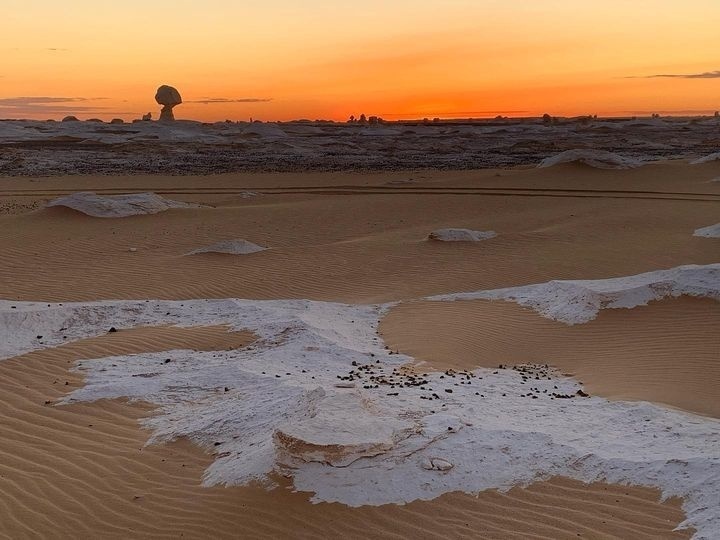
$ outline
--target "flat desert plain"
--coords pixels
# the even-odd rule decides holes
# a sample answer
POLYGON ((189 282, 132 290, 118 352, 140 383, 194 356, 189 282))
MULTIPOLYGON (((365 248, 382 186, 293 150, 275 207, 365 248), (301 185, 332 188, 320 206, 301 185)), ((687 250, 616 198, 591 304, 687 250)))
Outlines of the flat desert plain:
POLYGON ((548 167, 466 171, 250 173, 197 176, 73 176, 0 178, 0 534, 5 538, 554 538, 718 538, 720 525, 720 239, 693 234, 720 221, 720 162, 659 161, 628 170, 603 170, 572 162, 548 167), (115 195, 150 193, 185 204, 156 213, 109 218, 87 215, 80 204, 46 206, 80 192, 95 192, 109 209, 115 195), (435 230, 495 232, 477 241, 442 241, 427 238, 435 230), (219 243, 234 253, 202 252, 219 243))

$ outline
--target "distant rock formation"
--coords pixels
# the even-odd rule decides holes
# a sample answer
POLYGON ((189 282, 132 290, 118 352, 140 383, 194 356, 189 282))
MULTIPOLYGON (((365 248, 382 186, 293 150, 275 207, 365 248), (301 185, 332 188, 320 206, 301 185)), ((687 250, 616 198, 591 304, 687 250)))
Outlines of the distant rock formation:
POLYGON ((163 105, 161 111, 159 121, 175 121, 173 110, 174 107, 182 103, 182 99, 177 89, 173 87, 165 85, 161 85, 157 90, 155 98, 158 104, 163 105))
POLYGON ((110 121, 110 124, 124 124, 124 120, 119 118, 115 118, 110 121))
POLYGON ((142 121, 151 121, 152 119, 152 113, 149 112, 149 113, 143 115, 142 117, 142 121))
POLYGON ((77 117, 73 116, 67 116, 62 119, 62 122, 75 122, 79 121, 77 117))

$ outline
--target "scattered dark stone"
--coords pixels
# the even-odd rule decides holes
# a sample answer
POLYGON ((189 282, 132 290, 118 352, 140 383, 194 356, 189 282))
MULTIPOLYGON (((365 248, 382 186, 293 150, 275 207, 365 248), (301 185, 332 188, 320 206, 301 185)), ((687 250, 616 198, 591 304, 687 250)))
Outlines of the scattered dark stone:
POLYGON ((451 389, 445 389, 445 392, 448 393, 453 393, 453 390, 451 389))
POLYGON ((116 333, 117 331, 118 330, 114 327, 111 327, 108 332, 111 333, 116 333))

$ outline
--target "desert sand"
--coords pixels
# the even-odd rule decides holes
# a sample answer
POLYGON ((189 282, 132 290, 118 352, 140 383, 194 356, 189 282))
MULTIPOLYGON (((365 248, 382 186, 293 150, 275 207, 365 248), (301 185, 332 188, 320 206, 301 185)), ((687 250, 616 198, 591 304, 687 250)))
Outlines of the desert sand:
MULTIPOLYGON (((593 321, 570 326, 510 302, 482 300, 430 303, 429 296, 512 287, 563 279, 597 279, 631 275, 690 264, 707 265, 720 262, 720 240, 692 235, 720 218, 720 184, 707 182, 720 176, 720 162, 669 161, 624 170, 603 170, 576 163, 508 170, 335 173, 249 173, 206 176, 93 176, 0 178, 0 298, 12 302, 70 303, 102 300, 297 299, 358 304, 397 302, 380 323, 380 334, 390 349, 413 358, 415 371, 469 370, 527 363, 548 364, 579 381, 589 394, 617 402, 650 401, 700 423, 720 417, 720 372, 718 366, 720 304, 711 298, 668 298, 630 309, 602 310, 593 321), (83 191, 107 195, 151 192, 192 206, 121 218, 92 217, 67 207, 45 207, 49 201, 83 191), (497 236, 477 242, 429 242, 431 231, 449 228, 497 232, 497 236), (190 253, 229 239, 239 239, 272 249, 246 254, 190 253)), ((58 405, 87 382, 75 364, 86 359, 175 350, 220 351, 244 349, 258 337, 249 331, 231 332, 228 326, 122 328, 109 334, 107 324, 99 335, 62 344, 35 342, 29 352, 1 361, 0 534, 9 538, 36 537, 301 537, 602 538, 689 538, 693 527, 673 530, 688 517, 678 497, 661 501, 660 489, 600 482, 584 483, 548 472, 527 486, 469 494, 458 490, 427 500, 353 508, 336 502, 311 504, 308 493, 292 491, 292 478, 276 477, 277 488, 267 491, 262 485, 202 487, 203 475, 219 452, 185 440, 145 446, 151 434, 140 422, 159 413, 158 404, 114 398, 58 405)))

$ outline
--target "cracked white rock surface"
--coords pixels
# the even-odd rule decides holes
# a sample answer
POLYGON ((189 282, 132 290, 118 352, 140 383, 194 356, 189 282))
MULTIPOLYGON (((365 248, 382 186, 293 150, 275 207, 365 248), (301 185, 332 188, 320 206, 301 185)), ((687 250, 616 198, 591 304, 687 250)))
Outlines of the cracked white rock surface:
MULTIPOLYGON (((112 325, 118 329, 152 325, 223 325, 256 333, 258 341, 243 349, 217 352, 171 351, 82 360, 76 368, 86 376, 86 384, 66 396, 65 403, 123 397, 157 404, 157 413, 142 422, 150 430, 149 445, 185 436, 217 454, 203 478, 204 485, 240 485, 258 481, 270 485, 272 473, 292 474, 295 489, 314 493, 311 499, 355 506, 429 500, 454 490, 474 493, 488 489, 507 489, 557 475, 589 482, 599 480, 661 488, 665 497, 683 496, 688 526, 697 528, 696 538, 717 538, 720 528, 720 421, 641 402, 610 401, 597 397, 551 398, 552 394, 576 395, 580 383, 552 372, 536 380, 525 381, 514 369, 478 369, 469 374, 429 373, 418 386, 374 387, 365 376, 354 378, 355 388, 336 388, 350 372, 369 371, 388 376, 412 359, 401 354, 390 354, 376 333, 379 321, 390 305, 350 305, 309 301, 196 300, 192 301, 121 301, 63 304, 0 302, 0 358, 105 333, 112 325)), ((720 265, 689 266, 623 278, 585 282, 563 282, 491 292, 490 297, 521 299, 548 316, 580 322, 590 319, 603 307, 629 307, 669 295, 688 294, 718 298, 720 265)))
POLYGON ((446 301, 483 299, 512 301, 535 310, 543 316, 569 324, 585 323, 595 318, 601 309, 631 308, 668 297, 676 297, 684 295, 720 299, 720 264, 704 265, 687 265, 630 276, 593 280, 554 280, 546 283, 492 290, 433 296, 427 300, 446 301))

